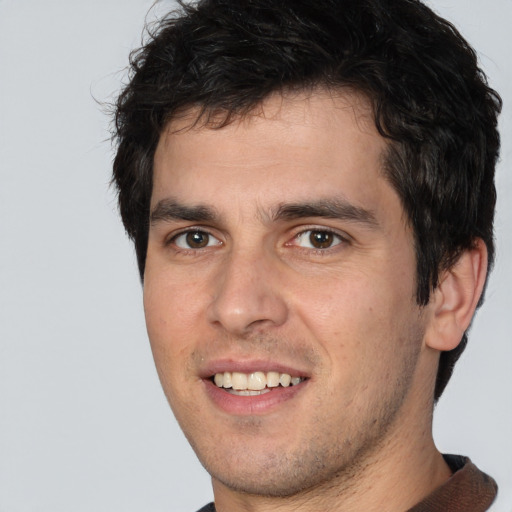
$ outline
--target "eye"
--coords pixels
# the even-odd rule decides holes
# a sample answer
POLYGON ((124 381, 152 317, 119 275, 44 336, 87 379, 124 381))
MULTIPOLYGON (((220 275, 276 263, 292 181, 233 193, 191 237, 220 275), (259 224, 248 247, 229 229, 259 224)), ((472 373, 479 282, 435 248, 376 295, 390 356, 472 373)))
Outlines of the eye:
POLYGON ((341 237, 330 231, 326 230, 307 230, 298 234, 295 238, 295 245, 306 248, 315 249, 327 249, 338 245, 343 241, 341 237))
POLYGON ((212 235, 204 231, 198 230, 192 230, 177 235, 171 240, 179 249, 200 249, 212 246, 217 246, 223 243, 212 235))

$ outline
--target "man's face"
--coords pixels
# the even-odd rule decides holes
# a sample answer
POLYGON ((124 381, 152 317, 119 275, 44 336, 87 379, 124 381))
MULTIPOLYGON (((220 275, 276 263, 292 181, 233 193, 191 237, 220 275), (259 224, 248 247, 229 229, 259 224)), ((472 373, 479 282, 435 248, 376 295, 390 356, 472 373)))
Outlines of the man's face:
MULTIPOLYGON (((287 495, 352 472, 406 431, 417 413, 418 390, 426 388, 422 343, 429 313, 415 304, 415 260, 412 235, 396 193, 382 175, 384 140, 375 132, 366 103, 356 95, 333 96, 318 91, 312 95, 274 96, 263 104, 262 111, 218 130, 203 126, 187 129, 191 119, 174 122, 162 136, 155 155, 152 213, 144 286, 144 303, 149 336, 162 386, 184 432, 217 485, 256 494, 287 495)), ((421 411, 429 410, 422 399, 421 411)))

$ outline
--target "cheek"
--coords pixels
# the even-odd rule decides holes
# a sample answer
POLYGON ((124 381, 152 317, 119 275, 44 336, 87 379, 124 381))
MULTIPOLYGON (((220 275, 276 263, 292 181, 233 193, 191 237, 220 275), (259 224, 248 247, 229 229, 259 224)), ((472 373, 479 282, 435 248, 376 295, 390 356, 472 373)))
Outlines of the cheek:
POLYGON ((199 412, 195 410, 195 402, 188 400, 188 392, 191 375, 188 366, 193 349, 192 336, 197 326, 192 317, 194 302, 190 300, 191 291, 189 287, 177 286, 175 282, 169 282, 159 274, 158 279, 153 280, 151 274, 147 273, 144 286, 144 309, 147 329, 156 369, 164 392, 173 411, 178 412, 180 416, 193 417, 199 412))
POLYGON ((358 272, 342 271, 328 276, 317 276, 307 282, 299 283, 294 293, 296 308, 305 323, 314 331, 332 335, 338 334, 343 335, 371 329, 374 324, 386 320, 387 316, 386 311, 393 307, 389 302, 394 300, 376 281, 358 272))
POLYGON ((413 285, 410 278, 400 281, 392 271, 377 273, 363 273, 359 270, 350 271, 346 270, 330 276, 324 276, 297 287, 295 291, 295 307, 301 322, 320 344, 334 368, 341 367, 364 373, 371 372, 372 368, 383 366, 396 356, 396 351, 407 342, 411 328, 411 320, 417 312, 413 297, 413 285))
POLYGON ((189 377, 185 367, 193 349, 193 336, 197 331, 198 301, 194 299, 196 293, 192 286, 181 284, 174 279, 170 279, 163 273, 159 272, 157 278, 149 271, 145 275, 144 292, 144 308, 147 331, 156 368, 163 387, 169 401, 173 405, 173 390, 179 388, 184 379, 189 377))
POLYGON ((204 305, 203 294, 197 285, 198 280, 191 278, 190 275, 180 278, 180 274, 175 272, 170 275, 160 271, 156 276, 150 271, 145 275, 144 294, 144 309, 150 342, 181 339, 182 342, 188 339, 180 336, 181 331, 190 332, 190 328, 196 325, 196 319, 199 315, 204 305))

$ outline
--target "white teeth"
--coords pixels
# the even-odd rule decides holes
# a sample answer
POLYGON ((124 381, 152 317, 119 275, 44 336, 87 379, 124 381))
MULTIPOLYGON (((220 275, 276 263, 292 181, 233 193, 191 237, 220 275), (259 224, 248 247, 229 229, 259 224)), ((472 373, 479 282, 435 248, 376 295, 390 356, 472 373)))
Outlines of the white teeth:
POLYGON ((267 383, 266 375, 262 372, 254 372, 249 375, 248 379, 247 388, 250 390, 261 390, 265 388, 267 383))
POLYGON ((267 387, 271 388, 279 386, 279 373, 277 372, 272 371, 267 373, 267 387))
POLYGON ((265 394, 271 391, 271 390, 266 388, 262 390, 237 390, 231 389, 227 390, 229 393, 234 395, 241 396, 255 396, 263 394, 265 394))
POLYGON ((282 373, 280 375, 279 381, 282 387, 287 387, 290 385, 291 381, 291 376, 288 374, 282 373))
POLYGON ((215 374, 213 379, 216 387, 228 389, 234 394, 248 396, 259 394, 270 391, 268 388, 274 388, 279 386, 286 387, 298 385, 304 380, 302 377, 292 376, 289 374, 272 371, 266 373, 259 371, 248 374, 237 372, 227 372, 215 374))
POLYGON ((236 390, 242 390, 247 389, 248 378, 246 374, 241 373, 237 372, 233 372, 232 375, 232 388, 236 390))
POLYGON ((219 387, 223 387, 224 379, 224 374, 220 373, 214 375, 214 381, 218 388, 219 387))
POLYGON ((231 388, 232 386, 232 376, 230 372, 224 372, 224 374, 219 374, 223 376, 223 382, 222 387, 227 388, 231 388))

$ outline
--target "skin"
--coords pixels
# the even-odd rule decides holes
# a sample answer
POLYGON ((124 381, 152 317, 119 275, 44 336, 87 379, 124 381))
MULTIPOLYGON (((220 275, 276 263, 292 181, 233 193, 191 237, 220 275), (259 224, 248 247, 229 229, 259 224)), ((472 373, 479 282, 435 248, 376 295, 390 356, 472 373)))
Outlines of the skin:
POLYGON ((450 471, 431 440, 432 397, 439 350, 447 348, 470 320, 479 292, 470 293, 483 267, 481 251, 465 265, 468 285, 464 288, 452 273, 428 305, 420 308, 415 301, 415 259, 412 233, 396 193, 383 176, 382 163, 387 144, 374 129, 368 104, 356 94, 316 91, 312 94, 276 95, 266 100, 259 110, 218 130, 200 124, 190 128, 195 112, 168 125, 155 153, 151 219, 144 285, 144 305, 149 336, 159 376, 169 402, 183 430, 212 479, 217 511, 316 510, 406 510, 450 477, 450 471), (209 379, 215 368, 252 369, 280 366, 307 378, 302 384, 279 400, 255 401, 252 407, 225 408, 209 379), (469 304, 456 329, 446 317, 464 302, 469 304), (325 204, 338 206, 336 216, 325 216, 317 207, 325 204), (311 246, 311 233, 328 242, 326 247, 311 246), (290 204, 301 206, 291 213, 290 204), (191 248, 190 240, 202 242, 191 248))

